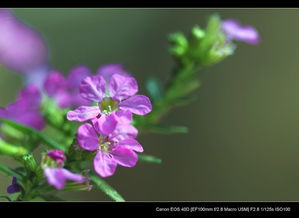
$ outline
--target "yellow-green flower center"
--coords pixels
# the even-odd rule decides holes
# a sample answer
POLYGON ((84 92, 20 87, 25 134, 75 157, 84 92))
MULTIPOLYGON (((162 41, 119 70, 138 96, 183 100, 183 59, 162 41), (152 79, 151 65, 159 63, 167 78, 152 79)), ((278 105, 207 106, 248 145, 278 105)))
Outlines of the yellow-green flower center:
POLYGON ((99 139, 99 150, 109 153, 111 151, 111 147, 112 143, 108 141, 107 142, 103 136, 100 136, 99 139))
POLYGON ((98 103, 98 105, 102 114, 109 114, 113 112, 114 111, 118 110, 118 102, 109 97, 104 97, 102 101, 98 103))

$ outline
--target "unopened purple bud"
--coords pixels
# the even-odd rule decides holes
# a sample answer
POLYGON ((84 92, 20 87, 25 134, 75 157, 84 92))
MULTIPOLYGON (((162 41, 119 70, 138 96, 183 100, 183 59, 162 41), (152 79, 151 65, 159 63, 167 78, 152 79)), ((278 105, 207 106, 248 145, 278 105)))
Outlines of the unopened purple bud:
POLYGON ((12 194, 18 192, 22 191, 21 190, 20 186, 17 184, 17 180, 16 177, 13 177, 12 182, 12 184, 7 187, 7 193, 12 194))
POLYGON ((58 163, 63 163, 66 159, 66 158, 63 151, 62 150, 58 150, 58 149, 56 150, 52 150, 46 153, 46 155, 50 157, 52 159, 58 163))

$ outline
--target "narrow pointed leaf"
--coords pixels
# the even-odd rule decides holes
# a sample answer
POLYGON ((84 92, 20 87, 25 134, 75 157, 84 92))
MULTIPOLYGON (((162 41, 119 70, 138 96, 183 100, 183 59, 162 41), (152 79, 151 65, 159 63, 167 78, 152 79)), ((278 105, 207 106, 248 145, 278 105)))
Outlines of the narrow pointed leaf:
POLYGON ((18 146, 12 145, 6 142, 1 139, 0 140, 0 155, 16 156, 21 156, 27 154, 28 152, 25 148, 18 146))
POLYGON ((0 195, 0 198, 3 198, 9 201, 13 201, 12 200, 9 196, 5 195, 0 195))
POLYGON ((40 197, 46 201, 66 201, 64 200, 63 199, 58 197, 54 195, 41 195, 40 197))
POLYGON ((142 162, 154 163, 158 164, 162 163, 162 160, 159 158, 154 156, 143 154, 139 154, 138 157, 139 157, 139 161, 142 162))
MULTIPOLYGON (((22 132, 32 139, 33 140, 38 140, 51 148, 56 149, 60 149, 64 150, 65 148, 51 138, 36 130, 32 128, 21 124, 14 121, 8 119, 0 118, 0 121, 13 128, 22 132)), ((39 144, 32 144, 30 149, 31 151, 35 149, 38 145, 39 144)))
POLYGON ((119 202, 123 202, 125 201, 123 197, 112 187, 105 181, 98 176, 94 174, 93 173, 90 177, 91 180, 93 184, 94 185, 100 190, 110 197, 112 199, 115 201, 119 202))
POLYGON ((14 176, 18 179, 21 179, 22 177, 20 174, 15 171, 4 165, 0 164, 0 171, 7 175, 8 176, 14 176))

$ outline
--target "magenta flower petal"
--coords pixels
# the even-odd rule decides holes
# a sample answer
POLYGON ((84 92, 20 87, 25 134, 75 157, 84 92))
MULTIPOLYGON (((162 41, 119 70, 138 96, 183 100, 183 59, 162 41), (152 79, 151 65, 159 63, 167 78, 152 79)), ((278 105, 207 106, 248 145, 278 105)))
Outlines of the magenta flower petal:
POLYGON ((97 118, 93 119, 92 122, 94 126, 94 127, 98 133, 101 133, 101 135, 108 135, 112 133, 114 131, 117 124, 117 122, 114 114, 113 113, 111 114, 102 114, 100 118, 99 119, 97 118))
POLYGON ((68 180, 74 181, 80 183, 84 182, 85 179, 84 178, 82 175, 73 173, 65 169, 61 168, 47 168, 44 170, 44 174, 47 179, 48 184, 55 187, 55 188, 59 190, 63 189, 66 182, 68 180))
POLYGON ((99 147, 99 138, 94 128, 91 124, 87 123, 82 125, 78 128, 78 135, 77 137, 80 147, 83 149, 91 151, 97 150, 99 147))
POLYGON ((71 111, 70 110, 67 114, 67 119, 71 121, 75 121, 82 122, 92 119, 96 117, 100 114, 100 110, 98 106, 81 106, 75 110, 71 111))
POLYGON ((108 64, 110 65, 105 65, 100 67, 97 71, 97 75, 101 75, 106 81, 107 82, 109 83, 111 76, 116 73, 126 76, 130 76, 131 75, 127 72, 125 72, 121 64, 108 64))
POLYGON ((40 92, 39 91, 34 85, 31 85, 21 90, 16 101, 8 105, 5 109, 3 107, 1 110, 0 117, 1 117, 13 120, 22 124, 25 125, 29 126, 38 130, 41 130, 44 126, 45 124, 43 118, 40 113, 39 109, 39 105, 41 100, 40 92))
POLYGON ((61 169, 64 175, 67 180, 75 181, 76 182, 81 183, 85 181, 85 178, 80 174, 73 173, 70 171, 66 169, 63 168, 61 169))
POLYGON ((44 83, 44 88, 47 94, 51 97, 56 96, 58 92, 65 89, 67 83, 64 77, 60 72, 56 71, 52 71, 47 77, 44 83))
POLYGON ((149 98, 143 95, 135 95, 137 96, 133 96, 121 102, 119 106, 120 106, 120 108, 124 110, 128 110, 135 114, 140 115, 144 115, 152 111, 152 106, 151 102, 149 98))
POLYGON ((84 80, 87 76, 91 75, 91 72, 88 67, 87 67, 83 65, 79 65, 71 69, 67 79, 67 81, 69 88, 76 89, 79 91, 79 87, 83 79, 84 80))
POLYGON ((109 138, 112 140, 120 141, 129 138, 136 138, 138 134, 138 130, 131 124, 127 123, 121 124, 123 123, 118 123, 115 129, 109 138))
POLYGON ((126 110, 119 110, 115 112, 116 118, 118 122, 119 123, 126 124, 130 124, 132 122, 133 118, 133 116, 131 112, 126 110))
POLYGON ((112 97, 112 98, 120 101, 132 96, 138 92, 138 87, 137 82, 134 77, 125 76, 120 74, 114 73, 110 79, 109 88, 109 96, 112 97))
POLYGON ((66 158, 63 151, 58 149, 54 150, 52 150, 46 153, 46 155, 53 159, 55 161, 59 163, 63 162, 67 159, 66 158))
POLYGON ((81 82, 80 89, 80 93, 82 97, 90 101, 97 101, 97 102, 101 101, 104 96, 105 98, 105 94, 106 86, 104 78, 101 76, 91 76, 86 78, 81 82))
POLYGON ((233 19, 228 19, 224 21, 223 21, 221 26, 223 30, 227 36, 229 40, 240 40, 246 42, 250 44, 258 44, 260 40, 259 37, 259 35, 257 31, 254 27, 250 26, 243 26, 239 24, 240 23, 233 19))
POLYGON ((44 120, 42 116, 36 112, 29 112, 23 111, 25 112, 21 115, 17 117, 13 117, 9 118, 12 119, 24 125, 26 125, 33 128, 38 130, 42 130, 44 128, 45 124, 44 120))
POLYGON ((39 90, 35 85, 31 84, 32 85, 29 85, 25 88, 20 91, 17 98, 19 100, 24 100, 28 106, 28 107, 33 108, 38 108, 41 102, 41 94, 39 90))
POLYGON ((138 141, 132 138, 127 138, 129 139, 125 139, 119 142, 118 145, 120 147, 122 147, 133 150, 137 152, 142 152, 144 151, 142 146, 140 145, 138 141))
POLYGON ((5 108, 0 108, 0 117, 6 117, 6 115, 7 113, 5 108))
POLYGON ((117 165, 116 161, 113 158, 109 153, 101 152, 103 151, 98 151, 94 159, 93 166, 94 164, 94 169, 96 172, 98 174, 103 177, 105 177, 112 176, 115 172, 117 165))
POLYGON ((88 105, 91 103, 87 100, 81 97, 79 90, 80 85, 83 80, 88 76, 91 75, 90 69, 85 66, 81 65, 75 67, 70 70, 70 73, 67 78, 67 89, 69 97, 71 100, 70 104, 69 105, 73 106, 88 105))
POLYGON ((36 129, 39 130, 43 129, 45 125, 43 118, 37 111, 31 111, 30 109, 26 110, 25 106, 22 110, 22 107, 24 104, 23 105, 21 101, 19 101, 9 105, 5 111, 2 108, 0 115, 0 117, 10 119, 22 124, 36 129))
MULTIPOLYGON (((56 100, 57 105, 61 108, 71 107, 71 106, 75 105, 74 102, 74 98, 75 100, 76 96, 73 96, 69 93, 68 93, 66 89, 61 90, 57 91, 57 92, 54 97, 52 98, 56 100)), ((76 106, 78 106, 77 104, 76 106)))
POLYGON ((138 155, 133 151, 130 149, 125 148, 121 146, 117 146, 112 152, 109 153, 113 156, 114 161, 118 164, 122 166, 129 167, 134 167, 136 164, 138 159, 138 155))
POLYGON ((66 180, 61 170, 57 168, 47 168, 44 170, 44 174, 46 178, 49 185, 53 186, 57 189, 59 190, 63 189, 65 184, 66 180))
POLYGON ((55 99, 58 106, 62 108, 69 107, 85 105, 89 105, 89 102, 81 97, 79 93, 79 88, 81 81, 87 77, 90 73, 89 69, 84 66, 78 66, 71 69, 70 73, 67 79, 58 71, 52 71, 47 77, 44 83, 44 88, 47 94, 51 97, 55 99))
POLYGON ((0 9, 0 63, 4 64, 7 67, 16 72, 25 73, 29 72, 35 68, 39 66, 47 64, 48 60, 48 54, 47 47, 41 35, 35 30, 19 20, 7 9, 0 9))

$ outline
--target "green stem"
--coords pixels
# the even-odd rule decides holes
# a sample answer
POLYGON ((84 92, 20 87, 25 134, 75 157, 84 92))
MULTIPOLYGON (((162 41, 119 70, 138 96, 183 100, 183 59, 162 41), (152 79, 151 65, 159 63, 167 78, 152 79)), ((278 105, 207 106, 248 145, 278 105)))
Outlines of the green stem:
POLYGON ((136 126, 141 129, 145 129, 149 126, 157 123, 172 109, 177 106, 176 103, 182 98, 186 96, 199 87, 199 83, 198 79, 194 78, 194 76, 197 72, 199 68, 198 65, 192 62, 187 62, 178 66, 173 72, 171 77, 166 86, 166 90, 163 97, 154 103, 152 112, 147 116, 137 119, 136 126))

